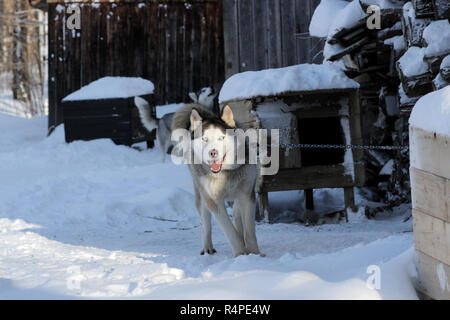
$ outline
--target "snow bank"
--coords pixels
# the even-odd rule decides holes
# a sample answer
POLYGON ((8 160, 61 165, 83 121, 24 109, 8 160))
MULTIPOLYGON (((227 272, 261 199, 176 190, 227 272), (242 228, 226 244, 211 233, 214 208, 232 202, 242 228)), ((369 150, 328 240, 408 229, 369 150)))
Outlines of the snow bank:
POLYGON ((405 53, 398 61, 398 65, 402 71, 404 76, 411 77, 423 74, 429 71, 428 64, 424 60, 424 55, 425 53, 423 48, 412 46, 405 53))
POLYGON ((330 26, 333 21, 336 14, 344 8, 349 4, 347 1, 341 0, 322 0, 315 10, 310 23, 309 28, 309 32, 311 36, 318 37, 327 37, 330 27, 330 26))
POLYGON ((417 128, 443 135, 450 136, 450 85, 440 90, 428 94, 422 97, 416 104, 413 109, 409 122, 411 126, 417 128))
POLYGON ((228 101, 243 99, 247 99, 260 96, 271 96, 287 92, 304 91, 308 91, 324 89, 333 89, 358 88, 359 84, 349 78, 340 70, 331 64, 303 64, 277 69, 268 69, 260 71, 252 71, 236 74, 229 78, 224 84, 220 93, 219 98, 220 103, 228 101))
POLYGON ((152 82, 141 78, 119 77, 105 77, 97 80, 66 96, 63 101, 93 100, 115 98, 126 98, 144 95, 153 94, 154 90, 154 86, 152 82))
MULTIPOLYGON (((224 235, 213 219, 213 241, 218 253, 212 256, 201 256, 201 228, 190 175, 187 166, 175 166, 168 161, 161 165, 159 149, 139 151, 123 146, 118 146, 105 139, 65 143, 63 126, 58 126, 50 137, 46 137, 47 123, 45 118, 25 119, 0 115, 0 127, 5 129, 0 136, 0 292, 0 299, 140 298, 145 299, 359 299, 417 299, 405 268, 411 263, 411 249, 413 245, 412 219, 404 223, 405 215, 410 215, 410 207, 406 206, 397 212, 379 213, 376 219, 366 220, 363 210, 349 216, 349 223, 313 226, 308 227, 297 223, 256 223, 259 246, 268 257, 242 256, 235 259, 224 235), (379 266, 381 273, 380 289, 371 288, 366 284, 371 274, 367 272, 369 266, 379 266)), ((270 193, 272 213, 292 209, 303 213, 302 191, 287 193, 270 193)), ((342 189, 314 191, 318 209, 329 212, 344 207, 342 189)), ((359 205, 362 201, 357 191, 356 200, 359 205)))
POLYGON ((439 20, 431 22, 424 30, 423 33, 423 38, 427 44, 425 51, 425 56, 427 57, 441 55, 448 53, 450 53, 450 23, 446 20, 439 20))

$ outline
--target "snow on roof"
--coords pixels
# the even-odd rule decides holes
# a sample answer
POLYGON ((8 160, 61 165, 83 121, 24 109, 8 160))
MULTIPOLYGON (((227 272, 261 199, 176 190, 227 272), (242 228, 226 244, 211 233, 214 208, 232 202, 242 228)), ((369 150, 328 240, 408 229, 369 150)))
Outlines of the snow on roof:
POLYGON ((220 93, 219 98, 220 103, 227 101, 246 99, 261 96, 272 96, 289 92, 309 91, 329 89, 359 88, 359 84, 349 78, 340 70, 335 66, 331 64, 302 64, 298 65, 276 69, 268 69, 260 71, 252 71, 235 74, 225 82, 220 93))
POLYGON ((450 52, 450 23, 446 20, 439 20, 431 22, 424 30, 423 33, 423 38, 427 44, 425 51, 425 56, 429 57, 432 56, 441 55, 450 52))
POLYGON ((349 2, 342 0, 322 0, 315 10, 309 26, 309 32, 311 36, 320 37, 327 37, 330 26, 334 19, 337 13, 347 6, 349 2))
POLYGON ((407 77, 411 77, 419 75, 426 73, 429 69, 428 64, 424 60, 424 56, 425 52, 423 48, 413 46, 408 49, 405 53, 398 61, 399 66, 402 71, 403 75, 407 77))
POLYGON ((428 94, 419 99, 413 109, 409 122, 412 127, 421 129, 450 137, 450 85, 440 90, 428 94))
POLYGON ((62 101, 96 100, 100 99, 121 98, 126 98, 144 95, 153 94, 154 90, 154 86, 152 82, 146 79, 129 77, 105 77, 97 80, 66 96, 62 101))

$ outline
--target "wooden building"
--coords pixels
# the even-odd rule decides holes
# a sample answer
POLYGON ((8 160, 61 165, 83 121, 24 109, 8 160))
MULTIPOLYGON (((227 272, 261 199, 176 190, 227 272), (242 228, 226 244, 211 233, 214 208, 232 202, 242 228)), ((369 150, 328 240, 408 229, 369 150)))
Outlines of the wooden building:
POLYGON ((238 72, 310 62, 321 62, 320 52, 322 47, 321 40, 312 40, 307 34, 311 16, 320 0, 100 0, 74 0, 69 2, 61 0, 47 0, 49 29, 49 127, 62 123, 61 99, 85 85, 104 76, 142 77, 155 83, 155 104, 161 104, 188 101, 188 92, 209 85, 220 86, 227 77, 238 72), (66 24, 74 13, 69 6, 80 7, 80 29, 70 29, 66 24))

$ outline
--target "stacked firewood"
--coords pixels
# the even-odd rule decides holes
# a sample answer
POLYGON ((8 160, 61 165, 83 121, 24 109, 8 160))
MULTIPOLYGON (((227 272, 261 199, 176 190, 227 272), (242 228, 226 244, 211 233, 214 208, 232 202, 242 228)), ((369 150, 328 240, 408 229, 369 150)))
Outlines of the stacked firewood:
MULTIPOLYGON (((391 0, 392 6, 380 10, 381 20, 381 28, 371 28, 368 24, 369 14, 351 27, 342 28, 332 35, 328 35, 327 45, 335 48, 325 58, 329 61, 334 61, 343 65, 348 75, 360 83, 361 103, 363 114, 363 132, 365 143, 375 145, 408 145, 408 119, 413 106, 420 97, 432 91, 437 90, 449 84, 450 64, 450 26, 448 20, 450 16, 450 0, 417 0, 409 1, 391 0)), ((409 166, 409 155, 407 150, 401 151, 366 151, 366 160, 368 184, 376 186, 383 198, 393 204, 410 200, 410 191, 408 170, 409 166)), ((369 5, 378 3, 376 1, 360 0, 362 10, 366 13, 369 5)))

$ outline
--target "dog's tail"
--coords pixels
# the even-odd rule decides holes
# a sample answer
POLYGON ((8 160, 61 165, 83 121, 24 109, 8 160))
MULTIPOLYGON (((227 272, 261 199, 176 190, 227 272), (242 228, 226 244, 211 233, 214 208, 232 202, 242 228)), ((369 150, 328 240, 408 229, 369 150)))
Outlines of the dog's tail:
POLYGON ((147 130, 151 132, 152 131, 158 127, 158 120, 154 119, 151 115, 151 109, 147 101, 142 98, 138 97, 135 97, 134 101, 139 111, 140 116, 142 124, 147 130))

